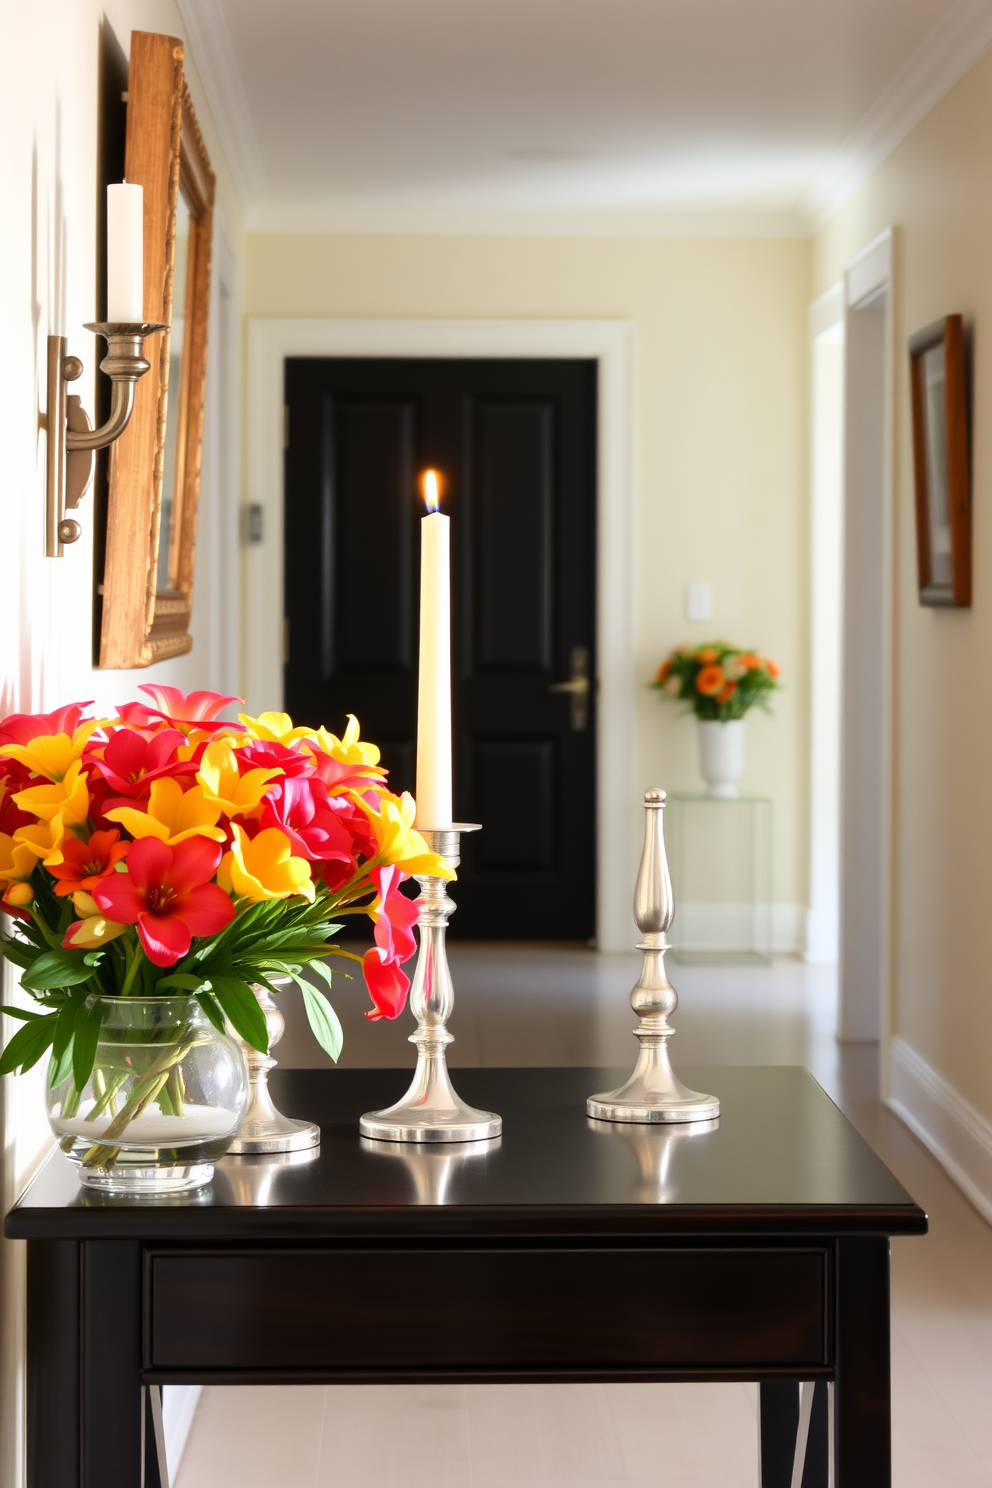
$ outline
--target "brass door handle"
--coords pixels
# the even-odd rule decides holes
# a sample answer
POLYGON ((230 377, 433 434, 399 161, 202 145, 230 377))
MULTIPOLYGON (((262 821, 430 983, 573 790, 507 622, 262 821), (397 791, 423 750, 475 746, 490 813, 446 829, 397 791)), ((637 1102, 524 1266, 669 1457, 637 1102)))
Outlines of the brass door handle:
POLYGON ((549 692, 570 695, 571 703, 571 729, 579 733, 588 727, 588 701, 592 686, 589 674, 589 649, 582 646, 576 646, 571 649, 571 665, 572 675, 570 680, 549 684, 549 692))

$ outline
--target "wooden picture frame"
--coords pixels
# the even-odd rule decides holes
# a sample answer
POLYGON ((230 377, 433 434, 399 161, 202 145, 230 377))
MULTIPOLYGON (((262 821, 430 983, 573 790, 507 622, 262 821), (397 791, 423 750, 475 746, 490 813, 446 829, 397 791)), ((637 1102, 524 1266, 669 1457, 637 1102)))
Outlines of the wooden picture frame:
POLYGON ((177 39, 152 33, 132 32, 129 72, 125 173, 128 180, 142 185, 144 193, 144 319, 165 322, 171 327, 145 343, 151 369, 138 384, 132 421, 111 452, 99 663, 104 668, 141 667, 189 651, 204 406, 215 180, 183 75, 183 46, 177 39))
POLYGON ((920 604, 961 608, 971 606, 971 521, 966 361, 962 315, 950 315, 914 335, 909 341, 919 592, 920 604))

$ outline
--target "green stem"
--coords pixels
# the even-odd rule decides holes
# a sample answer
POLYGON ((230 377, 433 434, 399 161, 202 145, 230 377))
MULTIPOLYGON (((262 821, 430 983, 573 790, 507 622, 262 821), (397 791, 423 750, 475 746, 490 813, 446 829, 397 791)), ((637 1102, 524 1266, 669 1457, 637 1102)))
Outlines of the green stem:
POLYGON ((119 996, 124 996, 128 995, 143 961, 143 953, 137 948, 131 957, 119 996))

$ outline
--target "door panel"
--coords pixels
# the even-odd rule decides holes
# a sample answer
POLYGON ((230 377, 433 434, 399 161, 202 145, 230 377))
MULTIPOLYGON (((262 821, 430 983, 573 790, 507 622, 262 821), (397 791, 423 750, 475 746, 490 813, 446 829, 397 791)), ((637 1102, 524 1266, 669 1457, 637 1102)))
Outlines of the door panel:
POLYGON ((292 359, 285 364, 290 437, 286 458, 286 608, 291 643, 285 674, 287 708, 296 718, 340 730, 349 711, 360 717, 364 735, 380 743, 394 790, 414 789, 422 470, 432 465, 442 474, 442 507, 451 517, 455 818, 482 823, 483 831, 465 836, 451 935, 487 939, 587 939, 594 934, 595 707, 578 727, 569 696, 548 690, 569 677, 575 647, 595 656, 596 371, 594 362, 292 359))

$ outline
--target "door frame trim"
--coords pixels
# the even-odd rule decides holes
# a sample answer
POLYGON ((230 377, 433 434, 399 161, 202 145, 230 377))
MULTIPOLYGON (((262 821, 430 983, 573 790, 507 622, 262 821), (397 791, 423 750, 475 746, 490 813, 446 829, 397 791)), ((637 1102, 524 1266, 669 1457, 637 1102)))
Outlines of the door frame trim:
POLYGON ((631 788, 637 778, 635 746, 635 554, 634 443, 635 335, 632 322, 609 320, 429 320, 252 318, 248 320, 247 459, 246 500, 263 508, 263 539, 244 548, 243 681, 246 701, 251 712, 282 707, 284 360, 290 356, 596 359, 598 366, 597 633, 598 679, 597 736, 597 947, 605 951, 629 950, 631 945, 631 889, 636 862, 640 802, 631 788))

